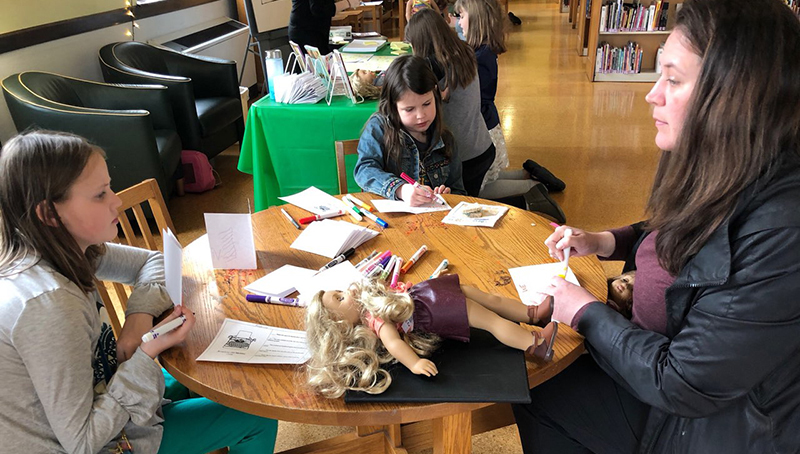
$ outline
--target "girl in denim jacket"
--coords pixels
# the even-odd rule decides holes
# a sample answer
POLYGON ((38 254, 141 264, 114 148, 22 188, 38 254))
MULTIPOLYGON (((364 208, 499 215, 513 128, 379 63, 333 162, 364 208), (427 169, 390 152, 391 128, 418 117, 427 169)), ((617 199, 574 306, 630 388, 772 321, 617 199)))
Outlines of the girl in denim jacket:
POLYGON ((443 124, 440 111, 441 98, 435 76, 425 60, 414 56, 403 56, 396 59, 387 70, 385 84, 381 95, 378 112, 369 119, 360 138, 358 148, 358 158, 354 171, 355 180, 362 189, 378 194, 388 199, 406 201, 412 206, 418 206, 433 202, 431 194, 443 194, 452 193, 466 195, 462 179, 461 163, 456 152, 453 137, 443 124), (405 182, 399 175, 404 172, 423 185, 417 188, 405 182))

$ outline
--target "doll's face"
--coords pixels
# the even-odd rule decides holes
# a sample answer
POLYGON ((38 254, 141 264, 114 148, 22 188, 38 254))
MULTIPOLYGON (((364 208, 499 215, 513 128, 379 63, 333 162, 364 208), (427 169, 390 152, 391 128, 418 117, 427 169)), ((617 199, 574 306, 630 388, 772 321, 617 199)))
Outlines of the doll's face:
POLYGON ((629 272, 621 275, 613 279, 613 280, 609 285, 609 298, 614 301, 619 303, 632 301, 632 295, 635 278, 635 272, 629 272))
POLYGON ((355 297, 353 287, 345 291, 334 290, 324 292, 322 298, 322 303, 324 307, 341 319, 345 320, 356 326, 360 321, 360 306, 355 297))
POLYGON ((374 85, 374 82, 377 76, 375 72, 361 69, 356 69, 356 77, 363 83, 374 85))

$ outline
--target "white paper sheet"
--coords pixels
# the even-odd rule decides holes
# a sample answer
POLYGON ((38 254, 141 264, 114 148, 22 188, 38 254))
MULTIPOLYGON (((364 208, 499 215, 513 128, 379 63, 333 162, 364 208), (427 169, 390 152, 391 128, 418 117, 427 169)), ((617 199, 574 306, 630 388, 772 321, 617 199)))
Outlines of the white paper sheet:
POLYGON ((162 233, 164 248, 165 288, 174 305, 182 305, 182 249, 178 240, 170 229, 164 229, 162 233))
POLYGON ((297 289, 300 293, 299 298, 304 305, 307 305, 313 296, 321 290, 346 290, 354 282, 362 281, 363 277, 349 260, 324 271, 298 286, 297 289))
POLYGON ((434 202, 424 205, 416 207, 412 207, 404 201, 398 200, 372 199, 371 201, 374 207, 379 211, 383 213, 387 213, 400 212, 416 214, 451 210, 452 208, 449 204, 443 205, 434 202))
POLYGON ((257 267, 251 217, 249 213, 242 214, 224 213, 204 213, 205 221, 211 253, 213 269, 256 269, 257 267))
POLYGON ((307 345, 305 331, 285 329, 229 319, 225 319, 218 333, 207 349, 198 357, 196 361, 230 362, 254 364, 303 364, 311 357, 307 345))
MULTIPOLYGON (((513 280, 519 295, 521 301, 527 305, 538 305, 542 303, 547 296, 541 291, 548 286, 552 278, 563 271, 563 264, 561 262, 512 268, 508 270, 513 280)), ((568 269, 566 280, 576 285, 580 285, 575 275, 571 269, 568 269)))
POLYGON ((475 203, 470 203, 462 201, 445 216, 442 221, 443 223, 468 226, 494 227, 497 221, 508 211, 507 207, 496 205, 487 205, 475 203), (464 214, 465 209, 481 208, 483 214, 479 217, 470 217, 464 214))
POLYGON ((332 259, 348 249, 357 247, 378 235, 379 232, 344 221, 325 219, 321 221, 311 222, 292 243, 291 248, 325 256, 332 259))
POLYGON ((286 296, 294 292, 299 284, 311 278, 317 272, 315 270, 299 267, 287 264, 244 287, 247 292, 262 295, 282 297, 286 296))
POLYGON ((321 190, 313 186, 307 189, 291 196, 279 197, 279 199, 318 215, 326 213, 330 211, 348 210, 347 206, 340 200, 321 190))

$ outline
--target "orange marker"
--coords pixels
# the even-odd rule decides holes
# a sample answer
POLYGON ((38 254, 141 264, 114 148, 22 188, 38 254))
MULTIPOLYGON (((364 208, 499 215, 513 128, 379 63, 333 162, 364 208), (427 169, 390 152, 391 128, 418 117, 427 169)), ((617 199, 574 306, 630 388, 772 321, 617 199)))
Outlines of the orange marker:
POLYGON ((401 274, 405 274, 420 258, 427 250, 427 245, 422 245, 414 254, 403 266, 400 270, 401 274))

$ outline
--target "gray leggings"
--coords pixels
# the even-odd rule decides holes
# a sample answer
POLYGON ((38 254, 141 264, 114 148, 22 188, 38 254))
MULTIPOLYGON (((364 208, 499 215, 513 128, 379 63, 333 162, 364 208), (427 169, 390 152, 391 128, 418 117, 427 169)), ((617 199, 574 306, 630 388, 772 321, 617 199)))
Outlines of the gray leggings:
POLYGON ((497 180, 486 184, 480 194, 480 198, 493 199, 515 196, 525 194, 534 186, 539 182, 530 178, 530 174, 524 169, 517 170, 501 170, 497 180))

